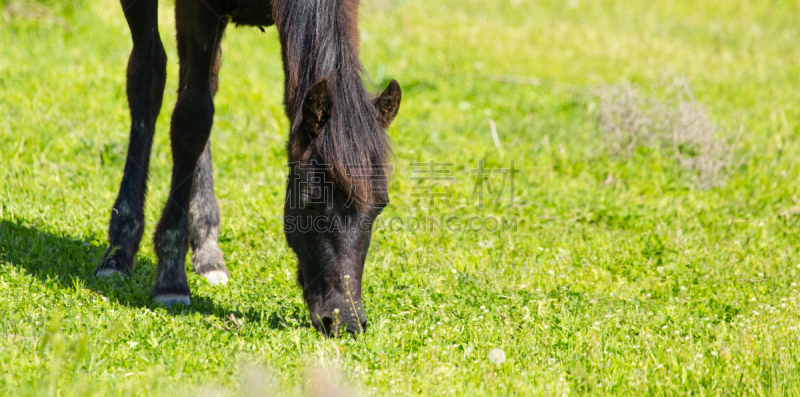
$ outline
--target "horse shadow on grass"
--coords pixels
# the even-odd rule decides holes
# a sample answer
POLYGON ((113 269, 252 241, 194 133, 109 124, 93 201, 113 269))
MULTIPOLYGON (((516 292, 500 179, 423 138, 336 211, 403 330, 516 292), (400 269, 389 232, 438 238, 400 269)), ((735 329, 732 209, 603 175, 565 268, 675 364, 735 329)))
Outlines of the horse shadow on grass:
POLYGON ((93 238, 78 238, 64 234, 60 235, 38 230, 36 223, 31 226, 0 219, 0 262, 24 272, 38 279, 45 285, 71 290, 86 289, 97 292, 106 299, 115 301, 122 305, 130 307, 148 308, 152 310, 162 309, 174 315, 183 315, 198 313, 207 316, 215 316, 225 323, 232 313, 236 318, 244 318, 249 323, 261 323, 275 330, 282 330, 306 327, 301 324, 289 324, 283 310, 268 314, 252 309, 244 311, 234 310, 217 305, 214 301, 205 296, 193 294, 191 306, 176 305, 170 308, 164 308, 152 302, 149 296, 155 274, 155 264, 145 256, 137 256, 133 275, 129 278, 116 277, 110 278, 99 278, 94 276, 94 271, 105 250, 105 245, 101 245, 93 238))

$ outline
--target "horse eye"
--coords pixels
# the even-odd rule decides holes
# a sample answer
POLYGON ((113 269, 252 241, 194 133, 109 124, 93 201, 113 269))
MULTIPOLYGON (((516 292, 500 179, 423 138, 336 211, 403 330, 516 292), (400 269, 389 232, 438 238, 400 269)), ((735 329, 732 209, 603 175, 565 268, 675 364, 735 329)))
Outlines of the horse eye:
POLYGON ((323 208, 324 204, 322 203, 313 202, 312 200, 307 200, 305 197, 302 201, 302 205, 301 208, 303 209, 312 210, 316 212, 319 212, 321 208, 323 208))
POLYGON ((301 205, 301 209, 316 210, 318 205, 309 195, 305 194, 304 193, 301 197, 300 203, 301 205))

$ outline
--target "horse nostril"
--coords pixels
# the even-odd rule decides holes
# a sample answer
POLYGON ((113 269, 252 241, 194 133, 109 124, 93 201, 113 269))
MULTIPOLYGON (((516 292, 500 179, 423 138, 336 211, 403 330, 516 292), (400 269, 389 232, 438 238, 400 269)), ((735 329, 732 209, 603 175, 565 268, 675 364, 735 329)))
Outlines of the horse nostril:
POLYGON ((322 329, 323 327, 322 332, 328 335, 331 335, 336 331, 332 329, 333 319, 333 318, 329 316, 322 316, 321 319, 322 329))
POLYGON ((366 321, 358 321, 360 322, 355 322, 355 324, 347 324, 347 328, 346 329, 348 333, 356 335, 365 332, 367 326, 366 321))

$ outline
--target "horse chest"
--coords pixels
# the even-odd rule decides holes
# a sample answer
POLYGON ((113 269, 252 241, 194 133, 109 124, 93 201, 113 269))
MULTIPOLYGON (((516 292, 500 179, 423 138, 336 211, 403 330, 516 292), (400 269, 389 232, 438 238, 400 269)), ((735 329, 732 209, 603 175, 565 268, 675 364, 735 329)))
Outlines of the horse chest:
POLYGON ((272 4, 272 0, 230 0, 228 9, 232 10, 227 14, 231 17, 231 21, 237 25, 254 26, 261 27, 270 26, 274 24, 272 4))

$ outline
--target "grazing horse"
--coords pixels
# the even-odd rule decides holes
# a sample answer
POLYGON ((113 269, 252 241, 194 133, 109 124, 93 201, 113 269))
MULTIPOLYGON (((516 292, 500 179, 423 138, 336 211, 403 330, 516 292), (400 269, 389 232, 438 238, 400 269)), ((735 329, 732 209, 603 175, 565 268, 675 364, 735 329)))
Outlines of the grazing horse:
MULTIPOLYGON (((326 335, 337 334, 342 327, 352 334, 365 331, 366 319, 361 298, 361 278, 371 236, 372 222, 388 202, 386 160, 390 148, 385 130, 397 114, 401 98, 400 86, 393 80, 379 96, 369 95, 362 82, 357 25, 358 0, 175 0, 178 56, 180 60, 178 98, 172 115, 170 132, 173 166, 169 195, 153 239, 158 262, 156 280, 150 297, 159 304, 191 303, 184 258, 191 245, 193 270, 213 284, 225 284, 229 277, 218 242, 220 213, 214 191, 209 137, 214 115, 213 96, 217 90, 221 39, 228 23, 260 27, 276 25, 280 37, 285 78, 284 103, 291 126, 287 148, 290 167, 284 209, 284 228, 288 244, 297 255, 299 282, 315 328, 326 335)), ((145 197, 149 159, 155 124, 161 106, 166 77, 166 58, 157 26, 157 0, 121 0, 134 43, 127 68, 127 94, 132 122, 128 152, 119 194, 110 215, 109 246, 95 272, 96 276, 130 275, 143 233, 145 197)))

